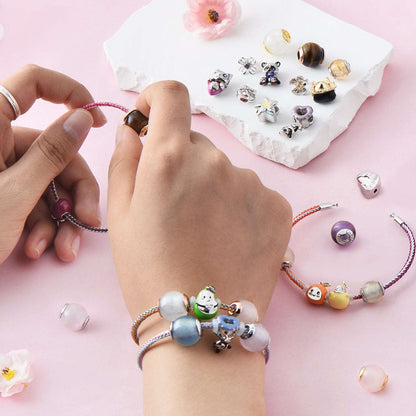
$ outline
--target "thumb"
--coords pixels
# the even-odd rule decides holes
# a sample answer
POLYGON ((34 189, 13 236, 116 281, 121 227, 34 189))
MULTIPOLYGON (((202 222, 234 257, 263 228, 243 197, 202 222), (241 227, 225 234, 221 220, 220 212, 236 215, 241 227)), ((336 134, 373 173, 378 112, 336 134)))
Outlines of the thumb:
POLYGON ((26 152, 12 168, 14 170, 15 182, 19 185, 24 183, 24 191, 35 204, 47 187, 50 182, 63 171, 66 166, 70 163, 77 153, 88 133, 93 123, 93 118, 87 110, 77 109, 69 112, 62 116, 42 132, 26 152), (30 184, 27 182, 30 177, 30 184))

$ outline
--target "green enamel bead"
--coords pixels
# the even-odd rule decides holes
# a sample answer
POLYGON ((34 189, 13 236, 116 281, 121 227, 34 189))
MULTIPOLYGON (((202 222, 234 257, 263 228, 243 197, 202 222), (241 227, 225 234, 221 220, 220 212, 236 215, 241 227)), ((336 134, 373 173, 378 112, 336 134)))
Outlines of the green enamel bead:
POLYGON ((193 306, 193 310, 196 317, 201 320, 207 320, 212 318, 216 316, 219 310, 220 306, 219 300, 215 298, 215 288, 212 286, 208 286, 201 290, 198 294, 196 298, 193 306))

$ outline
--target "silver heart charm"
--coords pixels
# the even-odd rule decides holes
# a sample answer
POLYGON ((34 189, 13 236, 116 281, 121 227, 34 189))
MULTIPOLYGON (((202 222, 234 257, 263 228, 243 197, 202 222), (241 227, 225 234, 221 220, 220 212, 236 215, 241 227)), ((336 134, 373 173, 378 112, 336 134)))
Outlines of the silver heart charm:
POLYGON ((363 194, 366 198, 373 198, 379 194, 381 185, 380 177, 377 173, 371 172, 360 173, 358 176, 357 174, 357 180, 361 190, 363 194))

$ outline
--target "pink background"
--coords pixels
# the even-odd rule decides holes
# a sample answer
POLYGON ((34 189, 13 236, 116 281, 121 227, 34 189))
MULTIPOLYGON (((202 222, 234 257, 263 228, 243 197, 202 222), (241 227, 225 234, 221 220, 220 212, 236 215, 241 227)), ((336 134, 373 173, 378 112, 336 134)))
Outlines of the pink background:
MULTIPOLYGON (((393 211, 404 218, 410 226, 416 226, 416 170, 414 166, 416 143, 413 131, 415 120, 414 41, 416 9, 413 1, 389 2, 352 0, 345 2, 309 1, 318 8, 388 40, 395 46, 394 58, 386 70, 380 92, 366 101, 346 132, 331 144, 326 152, 296 172, 252 154, 221 126, 203 115, 193 117, 193 128, 207 134, 237 166, 253 168, 265 184, 289 198, 295 214, 319 202, 339 201, 340 208, 318 213, 296 227, 290 244, 297 256, 294 270, 307 284, 328 281, 336 285, 345 280, 355 294, 366 280, 388 281, 400 270, 408 251, 407 237, 388 215, 393 211), (355 182, 355 175, 364 169, 378 172, 382 179, 382 193, 373 200, 364 200, 355 182), (348 248, 337 247, 328 236, 332 223, 345 218, 355 224, 358 234, 356 242, 348 248)), ((29 349, 35 357, 36 379, 24 393, 9 399, 0 399, 0 415, 134 415, 141 414, 141 375, 136 365, 136 348, 129 336, 130 320, 121 297, 107 236, 85 233, 77 260, 72 264, 61 264, 51 250, 37 262, 27 261, 19 249, 0 267, 0 352, 23 348, 29 349), (71 333, 56 319, 65 302, 80 302, 91 314, 91 322, 83 333, 71 333)), ((396 413, 413 416, 416 411, 414 392, 416 329, 414 321, 416 287, 414 267, 399 284, 388 290, 382 301, 376 305, 354 304, 343 312, 307 304, 300 291, 281 274, 265 322, 272 335, 272 356, 267 368, 267 402, 270 415, 390 415, 396 413), (385 392, 372 395, 361 389, 356 380, 360 367, 370 363, 380 364, 389 373, 390 380, 385 392)), ((101 46, 144 1, 73 1, 22 0, 18 2, 0 1, 0 23, 4 24, 5 34, 0 43, 1 79, 30 62, 61 71, 84 83, 97 100, 109 100, 131 107, 136 95, 120 91, 101 46)), ((114 145, 114 131, 121 118, 117 110, 107 109, 108 125, 92 132, 82 149, 101 186, 103 215, 106 207, 107 168, 114 145)), ((65 111, 61 106, 39 103, 16 123, 41 128, 65 111)))

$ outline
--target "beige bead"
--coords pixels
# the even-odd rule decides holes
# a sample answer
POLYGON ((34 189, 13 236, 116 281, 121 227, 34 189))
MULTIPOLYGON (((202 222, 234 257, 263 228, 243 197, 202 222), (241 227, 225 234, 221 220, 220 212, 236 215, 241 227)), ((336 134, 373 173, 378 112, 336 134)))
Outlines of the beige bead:
POLYGON ((342 59, 337 59, 332 62, 329 67, 329 71, 334 78, 340 80, 344 79, 348 76, 351 71, 351 67, 349 63, 346 60, 342 59))

